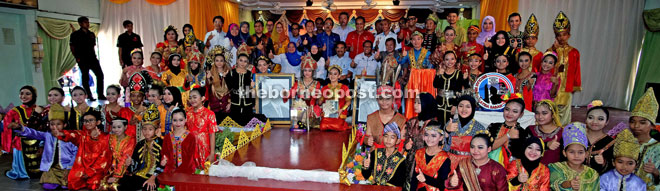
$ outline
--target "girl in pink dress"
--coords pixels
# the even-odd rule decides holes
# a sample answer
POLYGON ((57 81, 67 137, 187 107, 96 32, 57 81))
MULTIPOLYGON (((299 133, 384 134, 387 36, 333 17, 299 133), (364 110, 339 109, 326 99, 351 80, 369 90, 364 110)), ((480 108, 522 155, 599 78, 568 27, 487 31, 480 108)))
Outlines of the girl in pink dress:
POLYGON ((557 63, 557 58, 554 52, 545 52, 541 66, 541 71, 537 73, 537 79, 534 85, 533 90, 533 94, 534 106, 538 102, 542 100, 554 100, 558 87, 559 83, 556 83, 560 80, 554 75, 554 69, 556 61, 557 63))

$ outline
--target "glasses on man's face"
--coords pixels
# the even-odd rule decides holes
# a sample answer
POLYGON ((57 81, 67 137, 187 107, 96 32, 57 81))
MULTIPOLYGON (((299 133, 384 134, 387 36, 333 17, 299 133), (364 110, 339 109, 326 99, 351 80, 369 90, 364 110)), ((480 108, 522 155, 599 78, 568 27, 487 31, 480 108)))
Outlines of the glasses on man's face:
POLYGON ((96 120, 94 119, 84 119, 83 122, 89 124, 96 122, 96 120))

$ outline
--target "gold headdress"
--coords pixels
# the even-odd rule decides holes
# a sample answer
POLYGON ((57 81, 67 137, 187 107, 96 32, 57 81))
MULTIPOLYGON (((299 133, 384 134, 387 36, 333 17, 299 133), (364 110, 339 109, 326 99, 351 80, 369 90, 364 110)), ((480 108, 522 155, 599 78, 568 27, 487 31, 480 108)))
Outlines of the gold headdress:
POLYGON ((525 26, 525 30, 524 35, 526 37, 538 37, 539 32, 539 28, 537 20, 534 14, 531 14, 525 26))
POLYGON ((339 65, 335 64, 332 64, 334 65, 330 65, 327 71, 329 72, 330 70, 335 69, 339 70, 340 76, 343 71, 342 69, 339 65))
POLYGON ((310 56, 303 56, 301 60, 302 60, 301 66, 301 70, 307 69, 311 69, 315 70, 317 67, 315 60, 310 56))
POLYGON ((209 65, 213 65, 214 61, 216 55, 222 55, 224 58, 226 63, 231 63, 232 55, 231 51, 227 51, 223 46, 216 46, 214 47, 208 51, 206 58, 206 63, 209 65))
POLYGON ((641 145, 639 144, 637 139, 632 134, 629 129, 624 129, 623 131, 618 134, 615 140, 614 149, 613 148, 614 153, 614 157, 627 157, 632 159, 636 161, 638 160, 639 153, 641 145))
POLYGON ((151 104, 144 113, 142 121, 142 126, 147 125, 154 125, 157 129, 159 126, 160 118, 160 114, 156 105, 155 104, 151 104))
POLYGON ((65 111, 64 107, 59 104, 52 104, 50 107, 50 109, 48 115, 48 119, 49 121, 54 120, 60 120, 64 121, 65 119, 65 111))
POLYGON ((190 32, 185 36, 184 45, 186 47, 190 46, 194 46, 195 44, 195 39, 196 39, 194 34, 192 31, 190 32))
POLYGON ((242 44, 238 47, 237 54, 237 55, 244 54, 249 55, 250 53, 248 48, 246 44, 242 44))
POLYGON ((566 31, 570 32, 570 28, 571 28, 570 22, 567 16, 561 11, 560 11, 555 20, 553 24, 553 29, 555 33, 566 31))
POLYGON ((653 122, 655 122, 656 119, 658 115, 658 110, 659 106, 658 102, 655 97, 655 94, 653 88, 649 88, 644 94, 637 102, 637 103, 632 111, 631 116, 635 116, 644 118, 649 120, 653 122))

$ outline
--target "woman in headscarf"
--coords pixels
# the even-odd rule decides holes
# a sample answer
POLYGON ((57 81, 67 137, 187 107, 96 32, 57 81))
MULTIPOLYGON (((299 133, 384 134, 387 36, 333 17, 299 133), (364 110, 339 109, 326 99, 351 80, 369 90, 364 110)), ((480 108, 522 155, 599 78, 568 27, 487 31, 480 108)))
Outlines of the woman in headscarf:
POLYGON ((481 27, 482 31, 477 38, 476 41, 478 43, 485 46, 486 45, 490 43, 486 42, 496 33, 495 30, 496 25, 494 17, 490 16, 485 16, 481 23, 481 27))
POLYGON ((296 45, 293 43, 288 43, 286 51, 286 53, 284 53, 276 55, 271 55, 272 62, 281 65, 281 73, 286 73, 295 74, 295 77, 298 78, 300 77, 300 66, 302 54, 301 53, 297 51, 296 45))
MULTIPOLYGON (((486 60, 485 65, 485 72, 496 72, 496 63, 497 55, 503 55, 509 58, 514 58, 515 49, 510 47, 509 37, 506 31, 499 31, 488 41, 493 45, 486 48, 486 52, 484 55, 484 60, 486 60)), ((519 67, 515 60, 508 59, 508 63, 507 70, 511 72, 517 72, 519 67)))
POLYGON ((470 158, 470 143, 473 135, 484 133, 488 133, 487 129, 480 123, 474 119, 475 111, 477 107, 475 99, 468 95, 464 95, 457 99, 457 107, 456 112, 458 116, 458 120, 452 119, 447 123, 446 128, 448 135, 446 138, 446 143, 443 150, 447 151, 452 162, 451 169, 455 169, 461 159, 470 158))
POLYGON ((249 23, 244 21, 240 23, 240 28, 239 32, 240 42, 234 45, 237 47, 244 43, 248 44, 247 43, 250 37, 249 31, 250 29, 249 23))
POLYGON ((243 42, 240 35, 240 30, 238 25, 234 23, 230 24, 228 28, 229 28, 227 35, 226 33, 226 38, 228 38, 232 46, 237 49, 242 43, 243 42))
POLYGON ((287 46, 284 46, 289 44, 288 23, 287 19, 285 17, 281 17, 283 18, 279 20, 275 23, 275 29, 271 35, 271 39, 274 45, 273 54, 282 54, 286 52, 287 52, 287 46))
POLYGON ((540 138, 534 137, 529 137, 522 146, 524 152, 524 156, 510 163, 507 169, 507 178, 509 182, 509 190, 518 190, 541 191, 550 190, 549 178, 550 174, 548 167, 540 163, 540 160, 544 153, 545 149, 544 143, 540 138))
POLYGON ((315 80, 322 82, 326 79, 327 71, 325 68, 325 58, 323 58, 322 51, 321 53, 320 49, 316 43, 312 43, 310 50, 311 51, 307 54, 312 57, 316 64, 315 77, 314 75, 315 80))
POLYGON ((16 134, 11 134, 13 133, 12 129, 25 126, 34 127, 27 123, 30 121, 28 120, 36 106, 37 97, 37 93, 35 88, 31 86, 23 86, 19 91, 19 97, 22 103, 20 106, 17 106, 8 112, 3 121, 4 130, 2 133, 2 151, 9 153, 13 153, 13 159, 11 169, 5 172, 5 175, 9 178, 14 180, 19 179, 23 179, 36 178, 40 176, 39 171, 40 157, 37 156, 38 142, 33 139, 22 138, 16 134), (26 143, 32 143, 31 145, 26 143))
POLYGON ((192 37, 191 40, 187 40, 193 42, 195 43, 190 43, 197 46, 197 50, 198 50, 203 53, 205 45, 202 41, 203 40, 197 39, 194 35, 194 30, 192 25, 190 24, 186 24, 182 27, 183 31, 183 34, 184 38, 183 38, 178 41, 178 45, 183 46, 184 46, 185 49, 186 40, 186 36, 190 33, 192 33, 192 37))
MULTIPOLYGON (((407 153, 415 153, 419 149, 424 148, 424 142, 423 137, 425 128, 431 121, 435 121, 438 114, 437 103, 434 97, 429 93, 425 92, 419 94, 415 100, 414 104, 414 112, 417 113, 417 116, 407 121, 405 125, 406 132, 404 135, 405 142, 404 143, 404 148, 407 153)), ((407 172, 408 178, 406 182, 410 182, 410 178, 416 178, 412 176, 414 169, 415 155, 409 155, 406 159, 410 167, 407 172)))

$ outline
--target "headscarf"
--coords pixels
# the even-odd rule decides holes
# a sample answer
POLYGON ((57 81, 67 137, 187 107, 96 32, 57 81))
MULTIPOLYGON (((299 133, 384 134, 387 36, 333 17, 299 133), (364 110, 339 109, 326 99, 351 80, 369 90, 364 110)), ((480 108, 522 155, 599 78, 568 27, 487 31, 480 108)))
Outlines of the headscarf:
POLYGON ((242 23, 241 21, 241 25, 242 26, 238 27, 238 34, 241 38, 242 39, 241 43, 245 42, 246 44, 250 36, 250 23, 243 21, 242 23), (247 25, 248 29, 248 32, 244 33, 241 30, 241 28, 244 26, 242 25, 247 25))
POLYGON ((522 165, 529 175, 530 174, 534 171, 532 170, 536 169, 538 167, 544 152, 545 152, 545 147, 543 142, 540 138, 532 136, 528 138, 523 146, 524 150, 525 149, 532 144, 536 143, 541 149, 541 155, 538 159, 534 161, 530 161, 526 156, 521 158, 521 161, 522 165))
POLYGON ((170 91, 173 97, 173 101, 171 103, 167 103, 163 102, 163 104, 167 106, 168 108, 171 107, 175 106, 178 102, 178 107, 183 108, 184 106, 182 100, 181 91, 176 87, 172 86, 168 86, 167 88, 166 86, 166 90, 170 91))
POLYGON ((31 86, 26 85, 26 86, 21 87, 19 91, 22 90, 26 89, 32 93, 32 99, 26 103, 24 103, 25 105, 30 106, 34 105, 36 103, 37 99, 37 92, 35 87, 31 86))
POLYGON ((430 93, 425 92, 418 95, 421 105, 421 112, 418 114, 417 119, 421 121, 424 121, 435 118, 437 115, 438 117, 437 103, 435 99, 430 93))
POLYGON ((300 65, 301 61, 301 55, 297 50, 292 53, 289 53, 288 50, 288 45, 292 45, 295 47, 296 47, 295 43, 291 42, 287 45, 287 52, 285 53, 287 60, 291 66, 296 66, 300 65))
POLYGON ((471 96, 468 95, 464 95, 458 98, 456 103, 460 104, 460 102, 465 100, 469 101, 470 104, 472 109, 471 108, 471 113, 468 117, 464 118, 463 117, 459 115, 459 120, 461 125, 465 125, 469 123, 474 117, 477 105, 475 99, 471 96))
POLYGON ((551 111, 553 120, 552 122, 558 127, 562 127, 559 116, 559 113, 557 105, 553 101, 545 99, 543 100, 542 100, 536 104, 536 107, 538 107, 542 105, 544 105, 548 106, 549 110, 551 111))
POLYGON ((322 52, 317 44, 313 43, 312 44, 310 47, 310 52, 311 56, 314 60, 318 62, 323 55, 322 52), (311 47, 315 46, 319 49, 318 50, 316 54, 311 53, 311 47))
POLYGON ((181 65, 182 59, 181 55, 180 55, 176 53, 171 53, 168 59, 168 67, 173 74, 178 75, 181 71, 181 65), (179 57, 179 62, 180 62, 178 67, 173 66, 172 61, 173 61, 173 57, 176 57, 174 56, 179 57))
POLYGON ((279 20, 275 23, 274 24, 274 28, 271 37, 271 41, 272 39, 273 43, 279 43, 287 40, 289 36, 288 35, 288 22, 286 18, 285 17, 281 17, 283 18, 279 20), (283 32, 282 33, 278 33, 276 28, 278 23, 281 23, 283 28, 283 32))
MULTIPOLYGON (((508 47, 509 49, 510 47, 509 35, 504 31, 499 31, 489 40, 492 44, 492 46, 491 48, 492 52, 500 55, 504 54, 508 47), (497 35, 498 37, 501 33, 503 35, 505 39, 505 44, 501 46, 500 46, 496 43, 497 39, 497 35)), ((505 54, 509 54, 511 53, 507 53, 505 54)))
POLYGON ((238 28, 238 25, 234 23, 230 24, 228 28, 229 28, 228 32, 227 32, 226 36, 230 41, 234 43, 234 47, 237 48, 241 43, 242 45, 242 40, 240 35, 240 27, 239 30, 239 34, 238 34, 235 36, 231 34, 232 29, 234 28, 238 28))
POLYGON ((481 27, 482 31, 476 39, 479 44, 483 45, 484 41, 487 39, 491 38, 495 33, 496 24, 495 21, 494 17, 490 16, 485 16, 481 23, 481 27), (487 19, 492 21, 493 22, 493 26, 491 31, 485 31, 484 24, 487 19))

